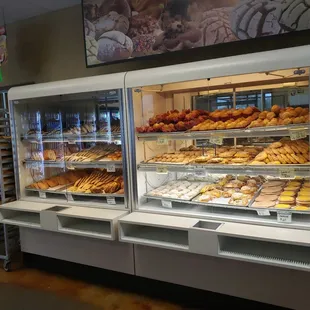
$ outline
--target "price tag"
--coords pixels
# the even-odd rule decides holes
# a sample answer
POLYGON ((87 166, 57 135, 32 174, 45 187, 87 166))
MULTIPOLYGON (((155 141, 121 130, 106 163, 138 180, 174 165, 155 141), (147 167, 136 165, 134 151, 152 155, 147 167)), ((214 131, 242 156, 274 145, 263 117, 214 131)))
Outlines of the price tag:
POLYGON ((196 176, 203 177, 206 175, 206 170, 204 169, 195 169, 194 173, 195 173, 196 176))
POLYGON ((168 170, 167 166, 156 166, 156 172, 159 174, 168 174, 168 170))
POLYGON ((223 136, 219 135, 213 135, 215 136, 211 136, 209 140, 211 144, 222 145, 223 143, 223 136))
POLYGON ((108 164, 107 167, 107 172, 115 172, 116 170, 115 164, 108 164))
POLYGON ((39 197, 43 199, 44 199, 48 198, 46 197, 46 193, 44 192, 39 192, 39 197))
POLYGON ((162 202, 162 206, 163 208, 167 208, 171 209, 172 207, 172 201, 164 200, 160 201, 162 202))
POLYGON ((165 136, 161 136, 163 137, 158 137, 157 141, 157 145, 168 145, 168 138, 165 136))
POLYGON ((307 137, 307 130, 303 129, 291 129, 290 131, 289 129, 290 138, 292 141, 302 139, 307 137))
POLYGON ((257 214, 260 216, 270 216, 270 214, 269 210, 265 209, 260 209, 262 210, 257 210, 257 214))
POLYGON ((279 170, 279 178, 282 179, 295 179, 295 169, 291 168, 289 168, 281 167, 279 170))
POLYGON ((288 211, 282 211, 277 213, 277 221, 280 223, 291 223, 292 221, 292 213, 288 211))
POLYGON ((74 201, 73 197, 71 193, 67 193, 67 197, 68 201, 74 201))
POLYGON ((75 144, 76 144, 74 140, 68 140, 68 144, 72 145, 75 144))
POLYGON ((110 205, 116 205, 115 197, 107 197, 107 204, 110 205))

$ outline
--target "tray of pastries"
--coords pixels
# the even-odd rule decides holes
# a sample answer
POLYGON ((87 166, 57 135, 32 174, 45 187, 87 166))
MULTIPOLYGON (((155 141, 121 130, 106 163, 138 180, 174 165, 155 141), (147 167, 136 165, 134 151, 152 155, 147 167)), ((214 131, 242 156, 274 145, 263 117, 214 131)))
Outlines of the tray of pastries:
POLYGON ((264 165, 266 164, 272 165, 303 164, 309 164, 310 160, 309 149, 309 142, 305 140, 300 140, 292 141, 283 138, 279 141, 275 142, 270 145, 257 155, 254 159, 250 164, 253 165, 264 165))
POLYGON ((74 170, 76 171, 71 171, 55 176, 33 183, 26 187, 27 190, 44 191, 54 191, 61 190, 65 186, 69 184, 71 184, 75 182, 82 177, 86 175, 87 175, 87 171, 83 170, 74 170))
POLYGON ((119 170, 114 173, 109 173, 105 170, 91 169, 89 170, 77 170, 71 171, 36 182, 26 187, 27 190, 34 191, 41 191, 62 194, 69 192, 73 194, 93 194, 97 196, 100 195, 111 194, 124 195, 124 183, 121 170, 119 170))
POLYGON ((115 151, 119 149, 120 148, 116 145, 112 144, 100 144, 88 149, 84 150, 65 156, 65 161, 70 162, 88 162, 97 161, 106 156, 110 153, 115 151))
POLYGON ((100 195, 107 194, 117 194, 121 195, 124 194, 124 182, 121 169, 114 173, 109 173, 104 170, 93 170, 91 173, 78 179, 74 184, 65 190, 69 192, 75 194, 97 194, 95 195, 102 194, 100 195))
POLYGON ((63 133, 64 135, 65 136, 87 134, 95 133, 97 131, 96 126, 95 124, 89 123, 85 123, 85 124, 78 126, 74 126, 64 129, 63 133))
POLYGON ((181 165, 188 164, 195 160, 198 157, 202 155, 202 150, 192 145, 191 146, 182 148, 179 151, 161 154, 154 157, 142 163, 157 164, 165 163, 172 164, 176 164, 181 165))
POLYGON ((310 211, 310 181, 305 179, 296 179, 288 181, 282 180, 269 180, 263 184, 258 196, 256 197, 250 207, 257 208, 261 208, 266 209, 266 208, 279 210, 280 209, 289 209, 297 211, 310 211))
POLYGON ((262 177, 239 176, 235 177, 228 175, 213 184, 209 184, 203 187, 200 192, 200 195, 192 200, 212 206, 231 207, 241 206, 242 207, 248 207, 254 198, 264 180, 262 177))
POLYGON ((120 150, 121 151, 116 151, 111 153, 99 160, 100 161, 122 161, 122 151, 120 150))
POLYGON ((296 124, 309 123, 309 109, 300 107, 290 107, 282 108, 277 105, 273 105, 269 111, 266 110, 262 111, 255 107, 248 107, 244 109, 238 109, 234 108, 228 109, 219 109, 212 112, 209 112, 201 110, 181 110, 183 111, 173 110, 150 118, 147 125, 135 128, 138 133, 163 132, 192 131, 226 130, 244 128, 267 127, 296 124))
POLYGON ((183 200, 189 201, 193 198, 198 195, 200 191, 206 184, 205 182, 191 182, 184 180, 180 180, 182 181, 171 181, 166 184, 159 187, 145 194, 146 197, 148 197, 160 199, 166 199, 183 200))
POLYGON ((201 165, 207 164, 211 164, 215 165, 222 164, 227 165, 225 164, 240 165, 240 164, 244 165, 250 163, 255 157, 264 148, 257 146, 251 146, 247 147, 239 146, 234 147, 220 147, 216 149, 212 148, 204 150, 204 155, 197 157, 192 163, 201 165))

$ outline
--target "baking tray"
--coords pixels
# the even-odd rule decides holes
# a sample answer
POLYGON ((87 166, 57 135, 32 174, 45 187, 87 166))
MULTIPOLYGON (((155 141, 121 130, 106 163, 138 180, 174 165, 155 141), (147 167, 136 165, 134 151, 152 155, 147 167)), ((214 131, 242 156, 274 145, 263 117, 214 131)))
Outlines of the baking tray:
MULTIPOLYGON (((202 187, 201 188, 196 195, 194 195, 189 199, 172 198, 161 196, 156 196, 149 194, 151 191, 145 194, 144 193, 144 197, 152 199, 165 200, 169 200, 179 202, 190 201, 198 195, 199 195, 200 190, 206 185, 208 184, 208 182, 198 181, 193 181, 183 180, 194 184, 201 184, 202 187)), ((176 180, 179 181, 183 181, 181 180, 176 180)))

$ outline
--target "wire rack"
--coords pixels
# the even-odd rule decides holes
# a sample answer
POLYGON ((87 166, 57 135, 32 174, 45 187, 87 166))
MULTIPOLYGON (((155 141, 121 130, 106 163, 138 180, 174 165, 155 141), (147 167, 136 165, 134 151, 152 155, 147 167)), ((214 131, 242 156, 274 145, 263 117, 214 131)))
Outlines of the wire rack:
MULTIPOLYGON (((10 130, 10 120, 8 108, 7 91, 1 91, 0 94, 0 166, 0 205, 16 200, 15 184, 14 173, 13 158, 11 137, 10 130)), ((3 224, 0 227, 0 260, 4 261, 3 267, 5 271, 9 271, 11 267, 11 254, 19 250, 19 227, 3 224)))

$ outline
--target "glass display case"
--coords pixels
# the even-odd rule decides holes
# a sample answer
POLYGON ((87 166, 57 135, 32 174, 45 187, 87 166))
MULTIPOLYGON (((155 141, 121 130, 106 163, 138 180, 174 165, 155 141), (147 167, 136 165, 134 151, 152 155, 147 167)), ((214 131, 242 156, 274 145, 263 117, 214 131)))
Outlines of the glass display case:
POLYGON ((79 93, 79 89, 76 89, 76 93, 21 99, 11 101, 11 107, 13 123, 13 139, 15 144, 17 175, 18 198, 24 200, 74 204, 79 206, 96 207, 106 207, 118 209, 128 209, 127 185, 126 172, 124 141, 123 96, 121 89, 83 92, 79 93))
MULTIPOLYGON (((131 118, 130 131, 136 133, 131 141, 134 197, 135 211, 164 214, 276 226, 288 225, 301 228, 310 229, 310 190, 309 123, 309 67, 300 67, 210 78, 197 67, 197 74, 205 78, 184 81, 184 76, 179 78, 180 82, 145 85, 129 89, 129 111, 131 118)), ((178 80, 177 73, 174 80, 178 80)))

